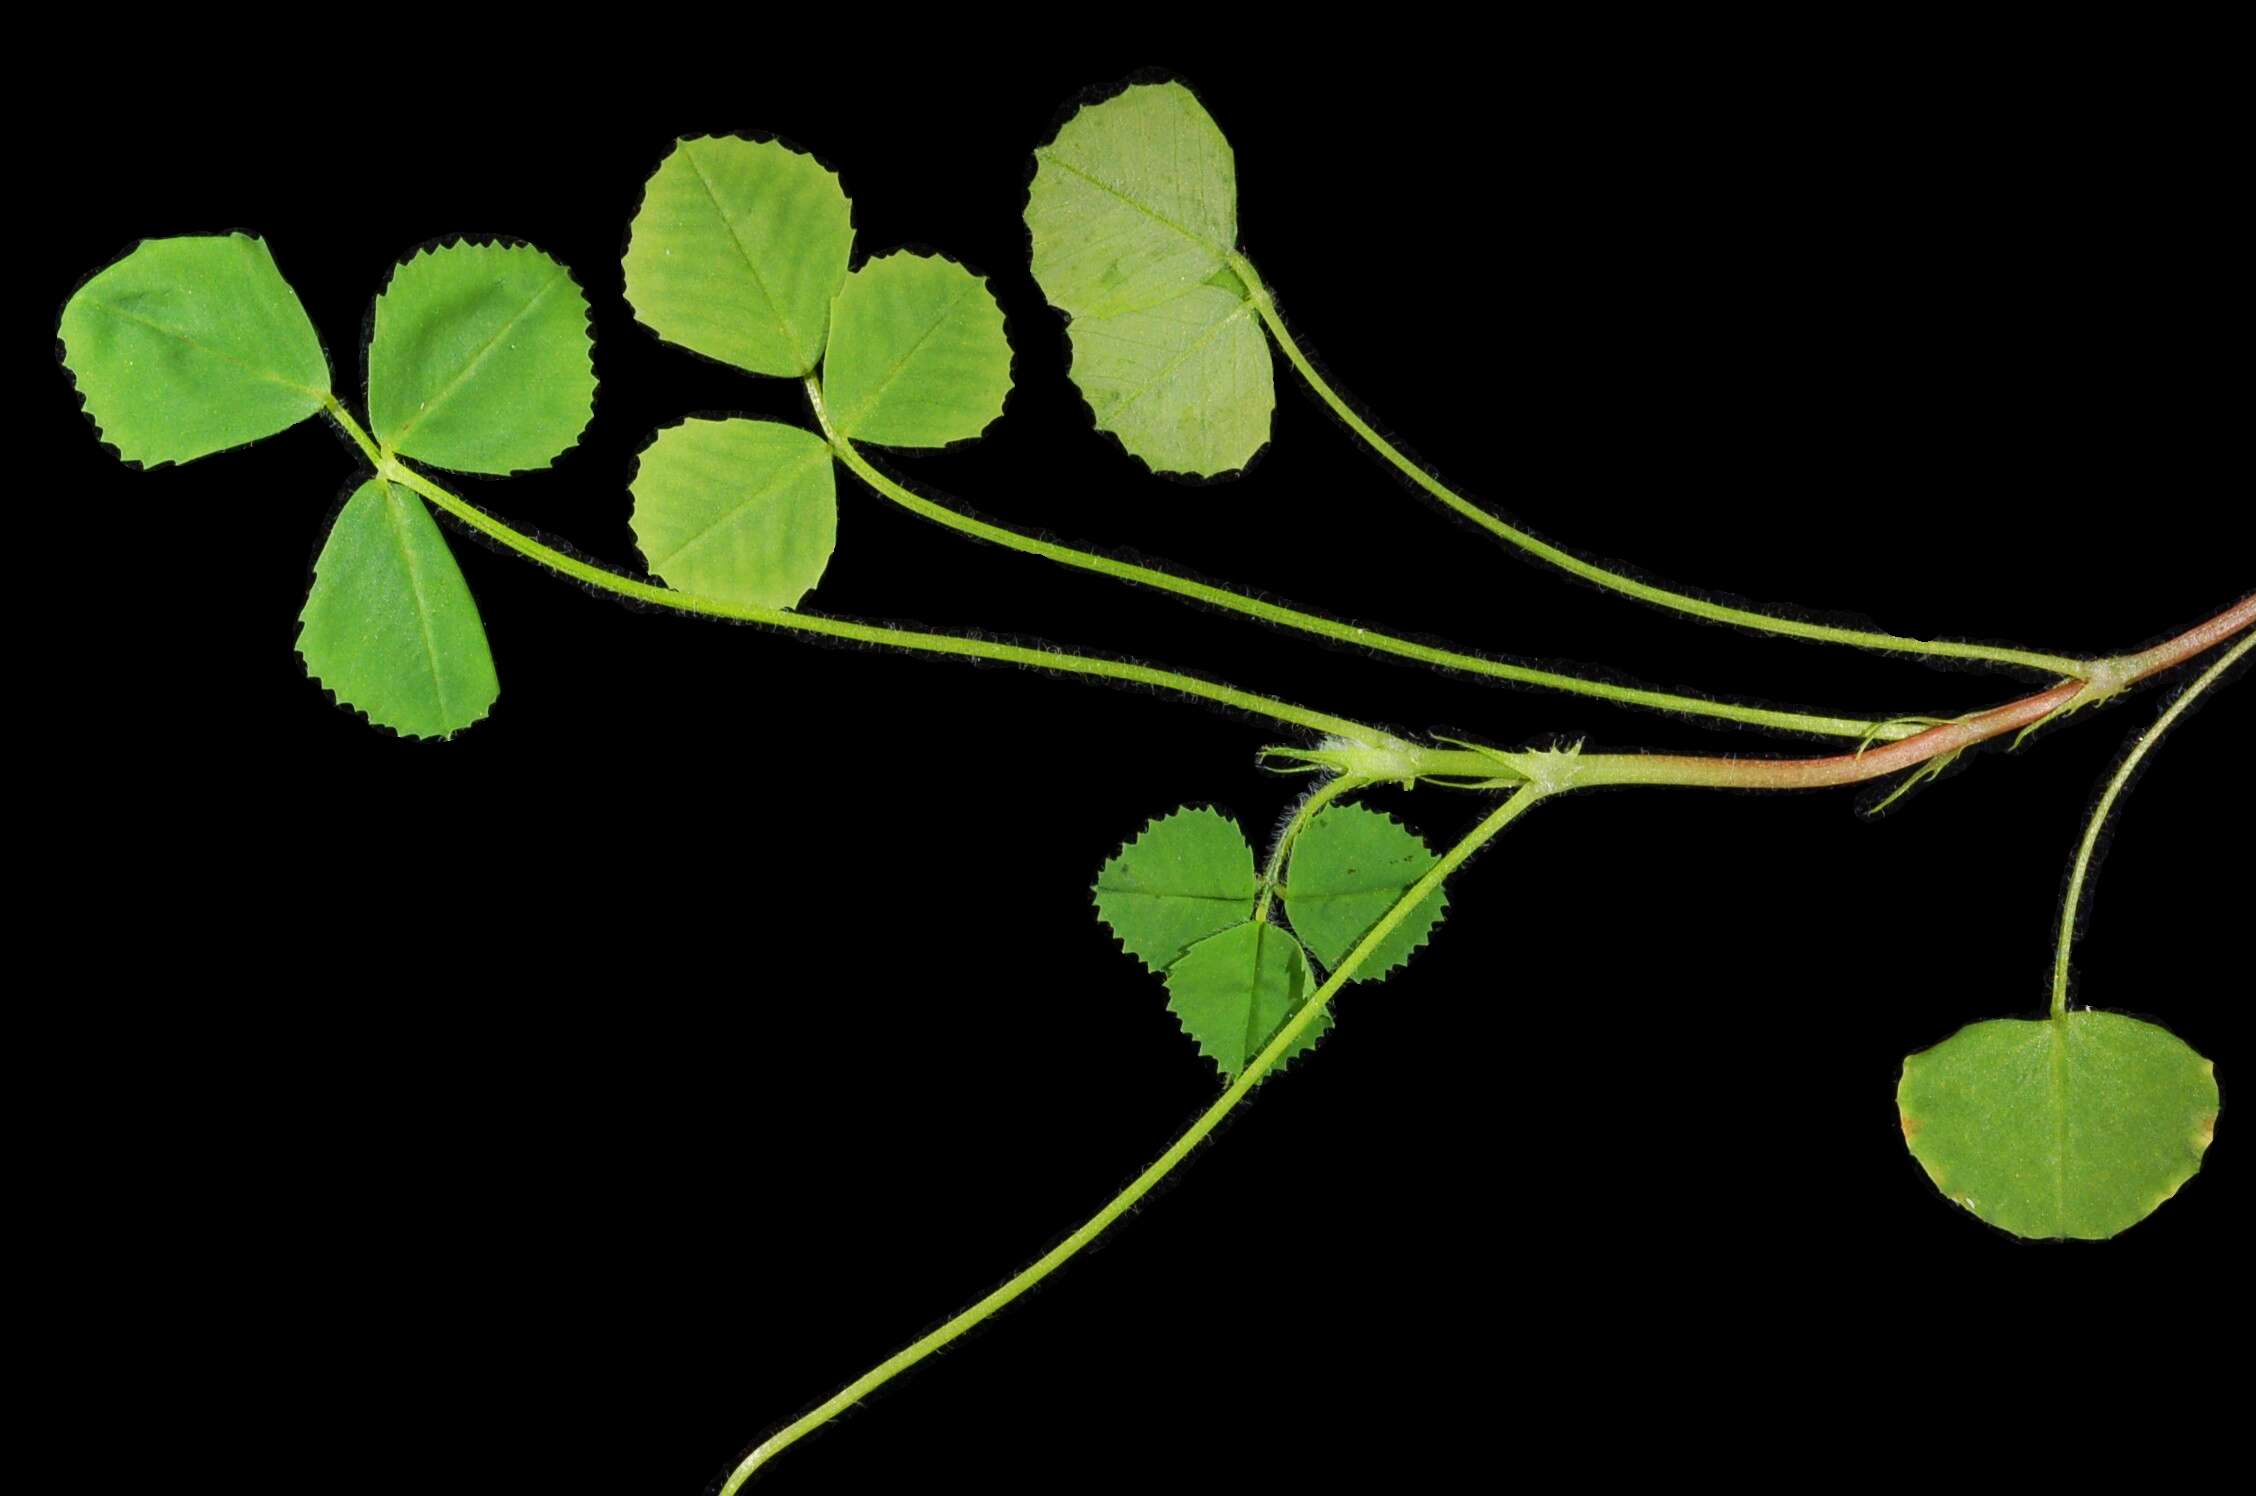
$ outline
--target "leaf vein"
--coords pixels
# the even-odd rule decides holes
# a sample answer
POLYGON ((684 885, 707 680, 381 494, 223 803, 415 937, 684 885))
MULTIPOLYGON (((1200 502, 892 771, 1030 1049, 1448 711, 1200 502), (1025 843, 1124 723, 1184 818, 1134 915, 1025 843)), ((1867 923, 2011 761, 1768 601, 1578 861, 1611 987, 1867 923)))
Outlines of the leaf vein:
POLYGON ((839 423, 840 429, 850 435, 874 402, 879 399, 898 377, 909 361, 953 315, 955 311, 980 284, 975 278, 966 277, 965 283, 940 314, 894 362, 882 379, 865 394, 851 415, 839 423))
POLYGON ((258 377, 319 400, 327 398, 328 391, 304 386, 196 339, 175 329, 128 311, 116 305, 91 297, 84 297, 85 303, 120 319, 152 330, 181 342, 198 351, 247 371, 258 377))
POLYGON ((785 332, 793 355, 797 358, 800 343, 799 329, 776 301, 756 263, 693 149, 694 142, 684 141, 682 154, 689 162, 716 214, 720 219, 770 313, 785 332))
POLYGON ((441 669, 439 652, 431 626, 429 606, 421 572, 402 515, 402 502, 422 503, 421 499, 411 496, 403 502, 393 484, 385 483, 384 490, 386 515, 395 542, 399 549, 415 606, 415 612, 431 673, 434 694, 441 720, 452 721, 454 714, 447 697, 445 672, 441 669))
POLYGON ((1160 213, 1122 189, 1096 176, 1053 152, 1037 151, 1038 159, 1057 165, 1095 186, 1148 217, 1216 256, 1219 262, 1226 262, 1229 249, 1218 245, 1160 213))
POLYGON ((395 432, 389 435, 388 444, 397 451, 407 437, 423 419, 452 397, 485 361, 508 333, 540 304, 555 287, 569 278, 560 265, 555 276, 547 282, 481 346, 445 386, 422 402, 416 412, 395 432))
POLYGON ((1224 329, 1247 315, 1247 308, 1242 304, 1227 316, 1215 322, 1181 351, 1111 410, 1107 415, 1116 418, 1170 378, 1176 370, 1202 350, 1224 329))
POLYGON ((827 446, 817 446, 797 461, 777 471, 767 483, 747 493, 736 503, 728 506, 663 557, 649 557, 652 571, 659 571, 714 534, 726 523, 740 516, 745 510, 782 489, 819 461, 828 462, 832 454, 827 446))

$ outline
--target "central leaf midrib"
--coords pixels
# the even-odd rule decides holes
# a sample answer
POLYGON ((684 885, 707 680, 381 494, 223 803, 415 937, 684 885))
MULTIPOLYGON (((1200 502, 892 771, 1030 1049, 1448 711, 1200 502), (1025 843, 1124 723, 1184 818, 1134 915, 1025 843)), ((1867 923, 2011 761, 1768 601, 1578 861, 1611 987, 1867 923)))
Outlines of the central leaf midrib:
POLYGON ((126 321, 149 329, 181 342, 200 352, 244 370, 257 377, 309 396, 318 402, 327 399, 327 389, 316 390, 198 340, 180 331, 93 297, 85 297, 86 304, 126 321))
POLYGON ((1247 994, 1246 1013, 1237 1068, 1241 1070, 1256 1052, 1255 1021, 1258 1012, 1259 988, 1263 942, 1272 927, 1265 921, 1255 921, 1255 935, 1251 969, 1246 989, 1247 994))
POLYGON ((2067 1042, 2066 1015, 2051 1021, 2052 1037, 2051 1063, 2056 1134, 2055 1168, 2056 1200, 2056 1230, 2063 1235, 2067 1235, 2066 1187, 2068 1142, 2066 1046, 2067 1042))
POLYGON ((709 537, 724 524, 741 516, 746 509, 775 493, 818 461, 828 461, 832 455, 827 447, 817 447, 797 461, 778 471, 767 484, 748 493, 736 503, 727 507, 662 558, 650 558, 653 572, 669 565, 709 537))
POLYGON ((850 437, 872 405, 897 379, 907 363, 953 314, 979 283, 973 279, 951 300, 943 311, 911 344, 894 363, 880 382, 873 386, 857 405, 852 415, 839 422, 839 429, 850 437))
MULTIPOLYGON (((403 516, 404 504, 393 485, 386 483, 382 491, 386 515, 395 543, 399 549, 428 663, 439 717, 442 722, 451 722, 454 715, 448 702, 444 673, 430 621, 430 610, 421 575, 403 516)), ((411 497, 407 502, 421 503, 421 499, 411 497)))
MULTIPOLYGON (((1241 303, 1225 317, 1216 321, 1125 399, 1113 406, 1107 413, 1108 417, 1118 417, 1169 379, 1181 366, 1206 347, 1225 328, 1247 315, 1248 307, 1241 303)), ((1116 319, 1093 319, 1100 324, 1116 319)))
POLYGON ((1326 890, 1304 891, 1297 885, 1288 882, 1283 891, 1295 901, 1304 904, 1329 900, 1353 898, 1365 898, 1382 894, 1397 897, 1418 880, 1414 876, 1399 883, 1383 883, 1364 888, 1347 888, 1326 890))
POLYGON ((386 440, 396 450, 403 450, 403 442, 425 418, 451 398, 477 370, 510 331, 527 317, 554 288, 568 279, 567 273, 559 266, 556 274, 548 281, 481 346, 445 386, 423 401, 413 415, 386 440))
POLYGON ((1099 883, 1096 892, 1124 894, 1151 898, 1250 905, 1254 895, 1250 893, 1242 895, 1228 894, 1195 894, 1134 888, 1099 883))
POLYGON ((796 323, 784 312, 767 286, 756 263, 698 158, 692 142, 684 142, 683 153, 747 269, 771 316, 783 331, 793 359, 801 358, 801 337, 796 323))
POLYGON ((1123 190, 1051 151, 1044 150, 1036 152, 1038 159, 1058 166, 1107 193, 1153 221, 1183 237, 1216 257, 1218 264, 1226 264, 1232 251, 1173 221, 1123 190))

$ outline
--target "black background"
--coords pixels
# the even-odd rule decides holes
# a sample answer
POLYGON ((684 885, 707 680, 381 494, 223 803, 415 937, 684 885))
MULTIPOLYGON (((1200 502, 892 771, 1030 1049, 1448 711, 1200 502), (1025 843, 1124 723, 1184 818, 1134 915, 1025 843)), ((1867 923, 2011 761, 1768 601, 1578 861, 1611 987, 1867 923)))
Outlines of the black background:
MULTIPOLYGON (((1146 693, 853 649, 624 608, 448 530, 482 608, 504 687, 492 718, 444 745, 392 740, 329 703, 291 651, 312 554, 361 465, 324 421, 181 468, 131 472, 101 448, 52 368, 31 379, 27 425, 62 438, 34 517, 53 528, 34 669, 55 672, 54 869, 89 929, 16 1062, 29 1110, 45 1396, 95 1418, 88 1468, 290 1469, 304 1487, 698 1493, 751 1441, 984 1291, 1100 1205, 1206 1104, 1214 1077, 1088 907, 1096 867, 1152 815, 1209 802, 1263 838, 1301 785, 1253 766, 1281 729, 1146 693)), ((547 473, 463 484, 473 502, 634 571, 624 480, 650 432, 694 410, 804 419, 799 393, 661 346, 623 304, 618 256, 644 180, 678 134, 780 134, 842 172, 862 254, 928 246, 991 276, 1016 348, 1014 395, 982 442, 886 465, 989 516, 1396 630, 1658 684, 1852 713, 1959 712, 2016 694, 2016 680, 1746 635, 1649 611, 1528 565, 1429 505, 1358 449, 1280 363, 1274 443, 1239 481, 1157 481, 1093 428, 1026 260, 1028 155, 1086 90, 1164 62, 1197 88, 1237 150, 1243 242, 1305 344, 1378 421, 1464 490, 1563 544, 1661 579, 1902 631, 2097 653, 2133 647, 2213 613, 2250 587, 2241 350, 2245 276, 2221 92, 2199 42, 1527 34, 1261 62, 1252 44, 876 63, 772 31, 711 44, 673 81, 656 43, 585 39, 558 60, 502 49, 276 84, 196 47, 138 51, 109 112, 52 134, 41 315, 140 236, 243 228, 265 235, 357 399, 369 299, 402 253, 461 231, 524 237, 569 264, 591 299, 601 391, 585 440, 547 473)), ((1404 974, 1343 998, 1339 1030, 1101 1245, 996 1322, 777 1463, 774 1491, 881 1491, 918 1479, 1010 1492, 1261 1476, 1416 1489, 1555 1437, 1550 1419, 1715 1404, 1778 1419, 1847 1370, 1887 1385, 1923 1327, 1949 1327, 1923 1375, 1968 1375, 2069 1290, 2105 1322, 2247 1259, 2233 1123, 2180 1197, 2111 1245, 2019 1244, 1942 1202, 1904 1150, 1891 1101, 1901 1057, 1976 1019, 2041 1011, 2066 860, 2101 779, 2162 698, 2152 690, 1862 815, 1878 796, 1613 792, 1541 808, 1465 870, 1437 940, 1404 974)), ((1796 744, 1368 658, 957 540, 841 479, 840 548, 812 609, 1035 639, 1182 667, 1409 732, 1747 754, 1796 744)), ((2246 985, 2246 688, 2189 720, 2130 799, 2078 960, 2081 999, 2158 1018, 2238 1079, 2246 985)), ((1374 796, 1440 847, 1471 825, 1475 799, 1432 788, 1374 796)))

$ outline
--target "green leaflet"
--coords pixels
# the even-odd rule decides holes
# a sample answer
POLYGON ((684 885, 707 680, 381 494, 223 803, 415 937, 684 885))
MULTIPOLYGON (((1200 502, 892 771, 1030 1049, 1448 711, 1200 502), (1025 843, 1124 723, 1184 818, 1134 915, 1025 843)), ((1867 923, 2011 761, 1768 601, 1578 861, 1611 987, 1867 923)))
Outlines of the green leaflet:
POLYGON ((81 286, 63 310, 59 331, 65 359, 102 437, 128 461, 149 464, 180 462, 277 434, 324 407, 331 377, 319 339, 294 291, 283 281, 263 240, 235 234, 148 240, 81 286))
MULTIPOLYGON (((1293 845, 1286 876, 1284 903, 1293 928, 1326 967, 1337 967, 1360 939, 1437 860, 1421 839, 1386 815, 1357 805, 1334 805, 1312 818, 1293 845)), ((1423 943, 1446 910, 1446 893, 1438 890, 1415 909, 1379 945, 1357 974, 1359 980, 1376 979, 1404 963, 1423 943)))
POLYGON ((1071 373, 1101 428, 1119 435, 1127 449, 1157 471, 1211 475, 1243 467, 1268 439, 1274 403, 1272 367, 1265 335, 1249 303, 1212 287, 1200 285, 1161 305, 1107 319, 1077 318, 1067 328, 1073 353, 1071 373))
POLYGON ((1235 822, 1213 810, 1187 807, 1152 822, 1104 866, 1095 885, 1096 910, 1128 952, 1156 972, 1162 972, 1193 944, 1250 917, 1258 894, 1253 851, 1235 822))
POLYGON ((822 439, 799 427, 747 419, 693 419, 662 431, 643 454, 633 483, 632 531, 652 572, 675 589, 732 603, 791 608, 820 580, 835 543, 836 511, 831 451, 822 439))
MULTIPOLYGON (((1238 1075, 1313 993, 1317 985, 1303 950, 1291 934, 1267 922, 1249 920, 1193 944, 1166 972, 1170 1007, 1202 1053, 1214 1060, 1225 1077, 1238 1075)), ((1332 1015, 1326 1008, 1280 1059, 1278 1067, 1307 1050, 1331 1027, 1332 1015)))
POLYGON ((2081 1009, 2047 1020, 1996 1020, 1976 1023, 1905 1061, 1898 1096, 1901 1125, 1909 1148, 1944 1194, 1985 1221, 2022 1237, 2104 1239, 2125 1230, 2153 1211, 2196 1173, 2214 1130, 2220 1098, 2211 1064, 2159 1026, 2114 1013, 2081 1009))
POLYGON ((1050 301, 1070 316, 1103 318, 1151 307, 1205 281, 1224 267, 1237 242, 1234 163, 1229 144, 1194 96, 1178 83, 1132 86, 1110 99, 1081 109, 1036 156, 1037 168, 1025 216, 1033 238, 1032 271, 1050 301))
POLYGON ((404 489, 372 478, 360 487, 341 510, 315 564, 315 579, 302 615, 298 649, 310 673, 347 705, 362 711, 371 721, 412 737, 444 737, 481 719, 496 700, 499 687, 482 623, 463 576, 422 499, 404 489))
POLYGON ((562 265, 532 247, 457 243, 422 252, 399 265, 376 303, 368 372, 369 416, 377 442, 393 452, 459 471, 499 474, 546 466, 576 442, 592 413, 594 388, 587 302, 562 265))
POLYGON ((1170 83, 1132 86, 1113 98, 1081 109, 1037 155, 1037 168, 1025 215, 1033 240, 1033 272, 1049 301, 1071 318, 1072 374, 1102 428, 1118 436, 1127 450, 1157 469, 1209 476, 1246 465, 1267 440, 1274 399, 1270 352, 1231 262, 1236 242, 1234 157, 1219 129, 1188 89, 1170 83))
MULTIPOLYGON (((1170 1006, 1200 1049, 1230 1076, 1239 1072, 1315 989, 1305 953, 1289 932, 1253 917, 1258 890, 1253 851, 1234 821, 1210 809, 1187 807, 1152 822, 1105 865, 1094 888, 1097 910, 1128 952, 1167 980, 1170 1006)), ((1286 1060, 1305 1051, 1332 1026, 1328 1008, 1287 1052, 1286 1060)))
POLYGON ((848 438, 883 445, 933 448, 977 436, 1000 414, 1009 389, 1011 353, 1000 308, 983 280, 946 258, 898 252, 869 262, 848 277, 832 305, 829 347, 823 362, 824 392, 834 426, 848 438))
POLYGON ((653 174, 632 225, 624 263, 627 298, 641 321, 667 340, 757 374, 792 377, 811 373, 822 359, 832 301, 844 280, 853 236, 850 205, 834 175, 810 157, 776 143, 729 137, 701 137, 681 141, 653 174))

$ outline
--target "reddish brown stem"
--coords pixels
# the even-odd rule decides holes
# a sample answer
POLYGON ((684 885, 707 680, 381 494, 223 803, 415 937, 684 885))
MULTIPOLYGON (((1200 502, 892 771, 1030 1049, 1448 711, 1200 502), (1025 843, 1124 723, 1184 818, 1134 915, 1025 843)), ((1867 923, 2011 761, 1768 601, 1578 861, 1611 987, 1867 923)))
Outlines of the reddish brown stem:
POLYGON ((1608 784, 1667 784, 1691 786, 1803 789, 1858 783, 1878 779, 2035 724, 2090 693, 2095 701, 2205 652, 2256 623, 2256 593, 2218 615, 2150 649, 2109 662, 2090 681, 2074 680, 1898 741, 1856 753, 1804 759, 1749 759, 1660 755, 1590 755, 1578 760, 1571 781, 1577 786, 1608 784))

